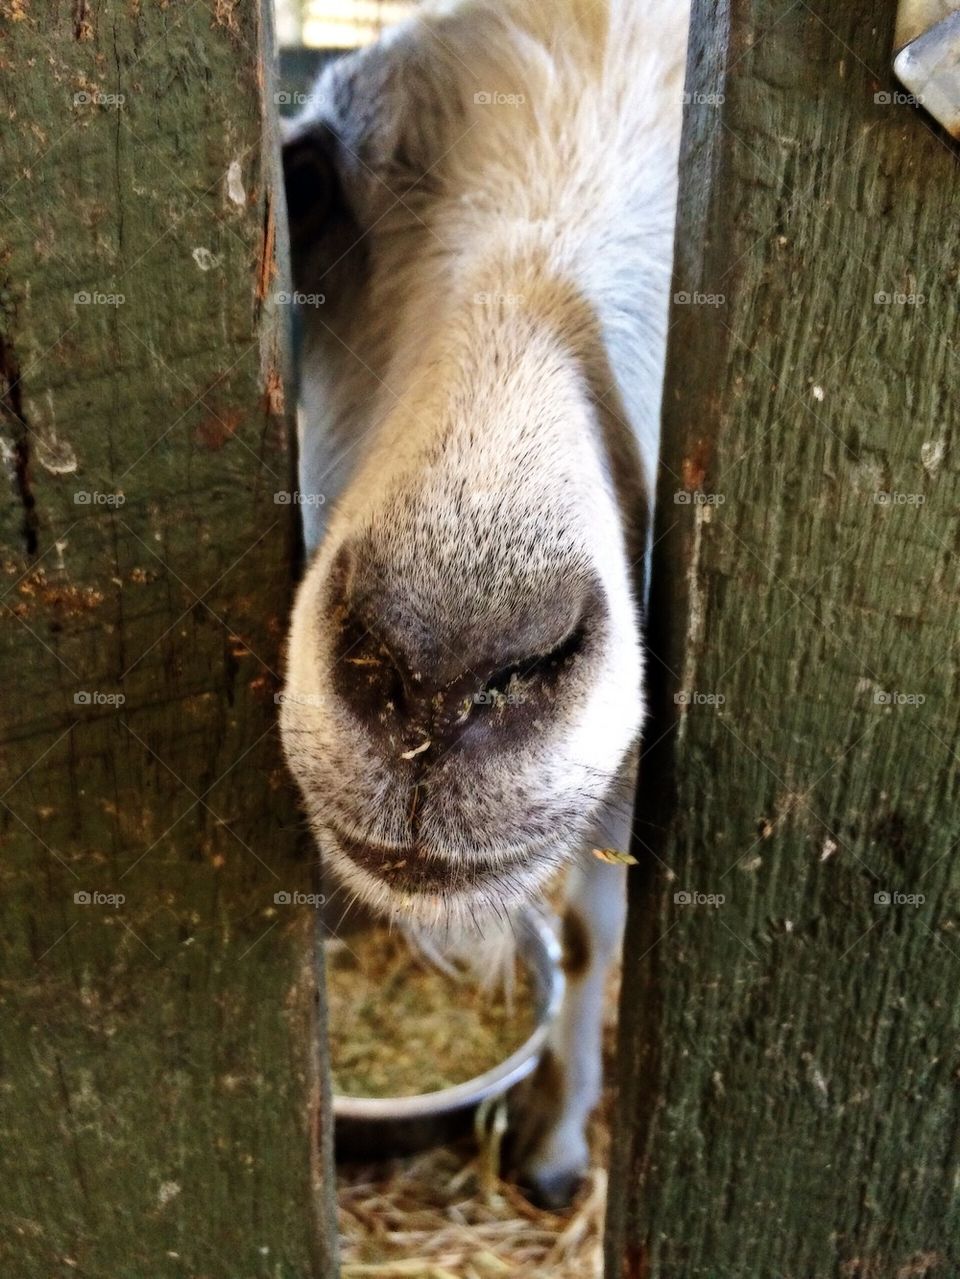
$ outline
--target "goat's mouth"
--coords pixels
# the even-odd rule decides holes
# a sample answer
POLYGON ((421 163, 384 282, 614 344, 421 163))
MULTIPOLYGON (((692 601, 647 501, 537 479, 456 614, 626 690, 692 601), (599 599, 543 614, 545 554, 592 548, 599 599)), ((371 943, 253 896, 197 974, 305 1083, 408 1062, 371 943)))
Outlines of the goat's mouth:
POLYGON ((483 897, 489 895, 524 895, 528 881, 542 878, 542 871, 537 865, 541 858, 531 853, 516 853, 497 859, 478 857, 455 860, 433 851, 412 845, 408 847, 380 847, 363 842, 328 824, 327 832, 336 849, 349 864, 374 881, 377 887, 405 898, 432 898, 483 897))

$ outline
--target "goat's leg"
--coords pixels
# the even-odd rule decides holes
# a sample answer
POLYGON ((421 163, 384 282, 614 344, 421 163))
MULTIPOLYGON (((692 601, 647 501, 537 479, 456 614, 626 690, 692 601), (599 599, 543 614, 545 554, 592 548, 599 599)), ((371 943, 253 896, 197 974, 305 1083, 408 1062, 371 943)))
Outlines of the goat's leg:
MULTIPOLYGON (((600 1097, 602 1084, 602 1050, 607 974, 619 955, 626 908, 625 868, 604 863, 585 848, 569 874, 562 923, 562 937, 567 987, 562 1009, 535 1073, 511 1096, 512 1158, 519 1180, 542 1206, 561 1206, 570 1201, 588 1166, 587 1123, 600 1097)), ((626 848, 630 823, 622 818, 598 836, 596 846, 626 848)))

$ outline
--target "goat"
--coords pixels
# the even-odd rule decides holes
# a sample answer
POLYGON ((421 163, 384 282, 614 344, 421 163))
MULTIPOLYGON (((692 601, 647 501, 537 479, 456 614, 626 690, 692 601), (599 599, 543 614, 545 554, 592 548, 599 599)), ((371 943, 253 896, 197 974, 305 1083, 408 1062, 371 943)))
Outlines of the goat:
POLYGON ((301 114, 286 127, 284 160, 295 286, 301 298, 300 486, 309 563, 294 606, 281 725, 285 752, 325 859, 348 888, 379 911, 429 925, 491 922, 540 892, 559 863, 571 863, 564 916, 568 995, 551 1044, 515 1110, 521 1179, 543 1203, 568 1200, 587 1163, 586 1122, 600 1092, 603 980, 619 944, 625 907, 624 872, 589 855, 593 845, 626 847, 643 693, 641 617, 659 436, 688 8, 681 0, 450 0, 426 7, 372 46, 327 66, 301 114))

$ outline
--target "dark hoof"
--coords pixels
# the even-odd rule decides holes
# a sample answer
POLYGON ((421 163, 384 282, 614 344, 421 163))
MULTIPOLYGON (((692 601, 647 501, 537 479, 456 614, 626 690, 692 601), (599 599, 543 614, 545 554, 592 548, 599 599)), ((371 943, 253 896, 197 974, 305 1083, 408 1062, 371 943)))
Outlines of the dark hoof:
POLYGON ((583 1175, 578 1171, 564 1171, 549 1174, 521 1176, 518 1185, 525 1196, 535 1207, 545 1210, 556 1211, 570 1207, 583 1181, 583 1175))

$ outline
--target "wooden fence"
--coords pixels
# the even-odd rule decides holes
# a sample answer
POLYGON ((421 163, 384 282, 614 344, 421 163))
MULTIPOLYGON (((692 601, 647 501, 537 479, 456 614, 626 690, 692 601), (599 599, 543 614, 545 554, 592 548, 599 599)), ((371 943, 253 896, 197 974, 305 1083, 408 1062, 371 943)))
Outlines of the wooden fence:
MULTIPOLYGON (((653 717, 645 745, 623 990, 620 1083, 607 1245, 609 1279, 948 1279, 960 1271, 958 1148, 958 578, 956 147, 915 109, 896 101, 889 65, 895 7, 858 0, 696 0, 651 617, 653 717)), ((0 975, 0 1265, 16 1276, 302 1279, 336 1274, 321 1007, 309 895, 314 885, 275 734, 275 701, 296 544, 289 415, 282 346, 283 243, 265 16, 244 0, 132 7, 6 0, 2 82, 0 385, 9 498, 0 515, 0 661, 6 682, 0 738, 3 963, 0 975)))
POLYGON ((31 0, 6 6, 0 180, 5 242, 0 264, 4 455, 10 487, 2 513, 0 663, 5 683, 0 772, 3 955, 0 1074, 0 1270, 27 1279, 66 1275, 291 1279, 333 1274, 329 1142, 323 1141, 312 910, 293 899, 313 886, 277 741, 274 700, 292 578, 295 520, 277 266, 282 216, 273 143, 263 131, 275 112, 259 53, 268 36, 256 6, 239 0, 117 7, 31 0))
POLYGON ((900 100, 890 70, 895 4, 860 1, 697 0, 693 22, 651 621, 654 716, 648 728, 636 828, 644 872, 634 879, 623 985, 620 1099, 608 1235, 609 1279, 950 1279, 960 1272, 958 1181, 960 1026, 958 723, 960 468, 957 433, 958 319, 957 149, 933 122, 900 100))

